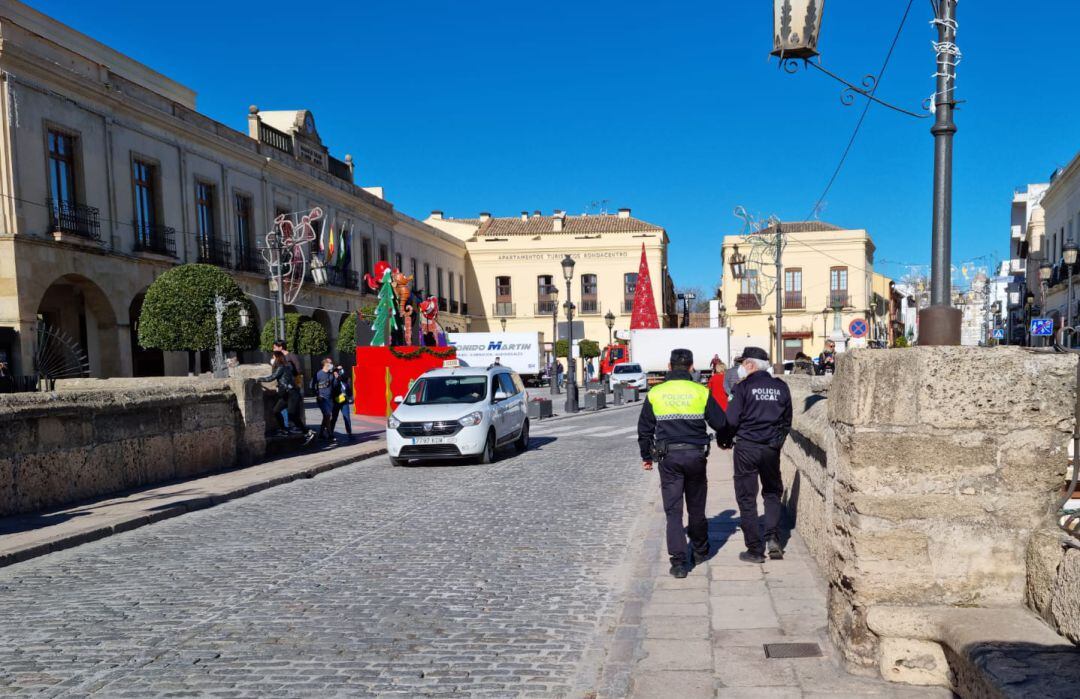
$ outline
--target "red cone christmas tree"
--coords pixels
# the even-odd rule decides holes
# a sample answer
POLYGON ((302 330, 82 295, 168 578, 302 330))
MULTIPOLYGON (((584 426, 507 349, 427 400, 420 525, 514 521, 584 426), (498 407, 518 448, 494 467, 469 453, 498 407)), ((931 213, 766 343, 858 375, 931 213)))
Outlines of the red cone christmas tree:
POLYGON ((654 329, 660 327, 653 295, 651 280, 644 244, 642 244, 642 250, 638 276, 635 291, 630 329, 654 329))

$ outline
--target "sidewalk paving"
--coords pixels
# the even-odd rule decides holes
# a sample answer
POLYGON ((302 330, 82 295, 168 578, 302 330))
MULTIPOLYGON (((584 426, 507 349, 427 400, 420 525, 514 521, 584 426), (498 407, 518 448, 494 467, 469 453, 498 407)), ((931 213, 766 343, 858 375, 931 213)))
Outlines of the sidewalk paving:
MULTIPOLYGON (((216 505, 229 500, 302 478, 310 478, 320 473, 384 453, 385 443, 382 420, 353 416, 355 442, 285 453, 253 466, 221 472, 193 479, 140 489, 101 500, 58 509, 0 519, 0 567, 140 527, 158 521, 216 505)), ((339 438, 343 428, 339 420, 339 438)))
MULTIPOLYGON (((663 532, 663 512, 657 483, 652 526, 645 539, 642 565, 636 571, 648 571, 652 589, 640 600, 640 615, 623 613, 623 624, 637 620, 636 639, 638 645, 630 672, 629 696, 644 699, 671 695, 685 699, 711 698, 868 697, 951 697, 953 693, 942 688, 902 686, 879 679, 850 675, 840 666, 826 633, 826 590, 798 533, 793 531, 783 560, 757 565, 740 562, 737 555, 744 549, 733 488, 731 451, 714 450, 710 457, 708 507, 710 541, 715 554, 681 581, 671 577, 663 532), (791 659, 766 659, 763 643, 817 643, 823 656, 791 659)), ((631 635, 631 629, 622 629, 623 637, 631 635)))

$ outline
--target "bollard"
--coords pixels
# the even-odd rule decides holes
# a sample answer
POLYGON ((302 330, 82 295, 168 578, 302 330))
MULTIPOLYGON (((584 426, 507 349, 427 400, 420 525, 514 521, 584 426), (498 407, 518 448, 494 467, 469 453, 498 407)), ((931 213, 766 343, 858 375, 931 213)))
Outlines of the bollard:
POLYGON ((614 386, 613 391, 613 405, 618 406, 623 404, 624 400, 624 389, 623 384, 619 383, 614 386))

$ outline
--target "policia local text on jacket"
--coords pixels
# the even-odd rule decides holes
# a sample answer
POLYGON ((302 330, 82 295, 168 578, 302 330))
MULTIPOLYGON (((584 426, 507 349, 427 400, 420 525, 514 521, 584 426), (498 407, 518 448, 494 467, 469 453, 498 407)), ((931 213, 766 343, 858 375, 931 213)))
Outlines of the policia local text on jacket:
POLYGON ((728 446, 734 438, 734 486, 746 548, 752 554, 763 555, 767 541, 770 557, 782 558, 777 532, 781 513, 780 500, 783 490, 780 468, 780 450, 791 428, 792 410, 790 390, 785 382, 759 368, 735 386, 726 413, 727 427, 720 434, 721 446, 728 446), (759 475, 765 510, 764 543, 758 519, 757 500, 759 475))
POLYGON ((654 460, 658 462, 662 494, 666 518, 666 538, 673 576, 685 577, 687 541, 683 528, 683 499, 689 516, 687 531, 697 560, 703 560, 709 553, 707 522, 705 512, 707 489, 706 464, 710 439, 706 429, 706 424, 719 432, 725 425, 724 412, 706 387, 694 382, 688 370, 692 360, 686 369, 673 369, 662 383, 650 389, 640 415, 638 425, 638 441, 642 460, 648 470, 654 460))

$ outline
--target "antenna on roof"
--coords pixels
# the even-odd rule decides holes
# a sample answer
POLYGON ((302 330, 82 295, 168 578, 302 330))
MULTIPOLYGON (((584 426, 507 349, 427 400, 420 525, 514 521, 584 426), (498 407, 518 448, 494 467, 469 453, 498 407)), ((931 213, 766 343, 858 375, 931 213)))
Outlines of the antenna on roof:
POLYGON ((590 202, 586 208, 587 213, 588 212, 598 213, 600 215, 606 215, 608 211, 607 208, 610 202, 607 198, 600 200, 595 200, 590 202))

